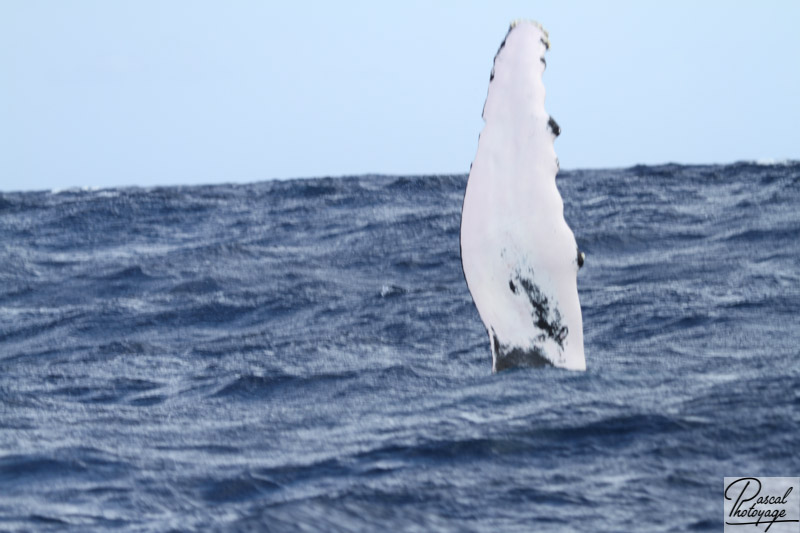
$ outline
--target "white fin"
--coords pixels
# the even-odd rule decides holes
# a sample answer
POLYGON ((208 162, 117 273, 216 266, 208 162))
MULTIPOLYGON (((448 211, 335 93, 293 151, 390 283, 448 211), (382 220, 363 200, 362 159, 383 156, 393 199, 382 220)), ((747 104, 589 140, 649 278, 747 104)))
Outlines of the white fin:
POLYGON ((585 371, 581 307, 578 297, 576 276, 582 259, 573 234, 563 216, 563 202, 555 182, 559 164, 552 144, 561 130, 545 109, 545 90, 541 79, 545 68, 544 55, 549 46, 549 35, 539 24, 531 21, 514 21, 495 58, 483 115, 485 126, 480 136, 477 153, 471 168, 463 205, 461 228, 461 255, 465 279, 490 338, 494 371, 514 366, 554 366, 585 371))

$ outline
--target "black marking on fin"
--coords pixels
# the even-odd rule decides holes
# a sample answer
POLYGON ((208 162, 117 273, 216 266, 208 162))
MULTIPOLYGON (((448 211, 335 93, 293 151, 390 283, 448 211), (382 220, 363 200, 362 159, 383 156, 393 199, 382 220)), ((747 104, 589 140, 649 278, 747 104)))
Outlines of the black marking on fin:
POLYGON ((511 348, 504 346, 498 342, 495 335, 494 339, 496 359, 495 362, 495 371, 500 371, 511 368, 522 367, 528 367, 539 368, 549 366, 554 366, 552 362, 544 356, 540 349, 535 347, 530 350, 525 350, 518 348, 511 348))
POLYGON ((561 130, 559 126, 555 120, 551 117, 549 117, 548 124, 549 127, 552 133, 557 137, 561 134, 561 130))
POLYGON ((540 42, 545 45, 546 50, 549 50, 550 45, 549 44, 544 38, 540 38, 540 42))
POLYGON ((583 253, 578 249, 577 250, 577 263, 579 268, 581 268, 584 264, 585 258, 585 254, 583 253))
POLYGON ((542 57, 540 57, 540 60, 545 67, 546 69, 547 64, 545 59, 542 55, 542 57))
MULTIPOLYGON (((506 39, 508 34, 507 32, 506 38, 504 38, 500 45, 496 54, 496 57, 504 47, 506 43, 506 39)), ((510 30, 509 31, 510 33, 510 30)))
POLYGON ((569 331, 567 326, 563 326, 557 331, 556 336, 556 338, 554 339, 559 345, 563 347, 563 342, 566 338, 569 332, 569 331))
POLYGON ((509 280, 509 287, 512 293, 516 294, 517 292, 516 286, 513 282, 513 280, 509 280))
POLYGON ((526 278, 518 277, 518 280, 522 286, 533 308, 532 316, 534 320, 534 325, 540 330, 549 338, 553 340, 559 347, 563 349, 563 342, 566 338, 569 332, 568 327, 561 324, 561 316, 558 308, 551 311, 549 301, 547 297, 532 280, 526 278))

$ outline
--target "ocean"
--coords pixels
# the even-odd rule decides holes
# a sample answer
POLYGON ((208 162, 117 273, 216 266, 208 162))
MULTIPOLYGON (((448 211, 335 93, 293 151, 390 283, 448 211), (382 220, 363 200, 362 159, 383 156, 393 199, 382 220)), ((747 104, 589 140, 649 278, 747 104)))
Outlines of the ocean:
POLYGON ((724 476, 800 476, 800 162, 695 166, 638 166, 626 169, 561 171, 558 178, 568 221, 587 260, 578 276, 588 370, 514 369, 492 374, 489 341, 461 274, 458 225, 467 175, 329 178, 203 186, 0 193, 0 531, 479 531, 722 531, 724 476))

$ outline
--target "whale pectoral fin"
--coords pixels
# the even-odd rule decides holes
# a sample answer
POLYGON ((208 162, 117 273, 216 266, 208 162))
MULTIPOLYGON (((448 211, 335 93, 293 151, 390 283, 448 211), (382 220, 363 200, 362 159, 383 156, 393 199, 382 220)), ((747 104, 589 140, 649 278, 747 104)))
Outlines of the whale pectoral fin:
POLYGON ((573 369, 585 369, 582 322, 577 286, 577 274, 586 256, 576 248, 575 238, 564 217, 564 204, 555 182, 559 164, 553 144, 563 130, 545 109, 545 92, 542 78, 546 65, 543 57, 549 46, 549 35, 539 24, 531 21, 514 21, 495 57, 483 113, 485 124, 479 137, 477 153, 471 166, 463 203, 460 237, 462 265, 465 279, 489 335, 494 372, 512 366, 542 366, 546 364, 573 369))

